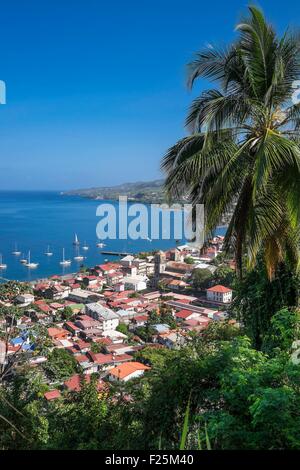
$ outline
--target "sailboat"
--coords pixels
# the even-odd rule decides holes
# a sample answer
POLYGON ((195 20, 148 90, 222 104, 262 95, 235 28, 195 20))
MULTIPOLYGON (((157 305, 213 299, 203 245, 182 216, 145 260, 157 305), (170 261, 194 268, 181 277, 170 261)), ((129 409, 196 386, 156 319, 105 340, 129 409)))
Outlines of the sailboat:
POLYGON ((27 267, 31 269, 31 268, 35 268, 38 267, 38 263, 35 263, 31 262, 31 254, 29 249, 28 256, 28 260, 26 264, 24 265, 27 267))
POLYGON ((67 266, 71 264, 71 260, 66 260, 65 257, 65 250, 63 247, 63 257, 61 262, 60 260, 60 264, 64 266, 67 266))
POLYGON ((82 247, 83 250, 87 251, 89 248, 89 247, 86 243, 85 241, 84 244, 82 247))
POLYGON ((76 233, 75 232, 75 237, 73 243, 73 245, 77 246, 81 243, 80 242, 78 238, 76 233))
POLYGON ((7 267, 7 265, 3 263, 2 256, 2 254, 0 254, 0 269, 6 269, 7 267))
POLYGON ((22 255, 20 254, 22 253, 18 250, 17 246, 17 243, 15 243, 15 248, 13 252, 12 250, 12 254, 16 256, 22 255))
POLYGON ((22 253, 22 258, 20 260, 21 265, 22 264, 26 264, 27 263, 27 259, 24 258, 24 253, 22 253))
POLYGON ((77 249, 77 253, 75 257, 74 255, 74 260, 77 261, 82 261, 84 258, 84 256, 80 255, 79 250, 80 249, 77 249))
POLYGON ((53 254, 54 253, 50 251, 50 247, 49 244, 45 253, 44 252, 45 256, 52 256, 53 254))
POLYGON ((99 244, 98 242, 96 246, 100 248, 102 248, 106 246, 103 242, 99 242, 99 244))

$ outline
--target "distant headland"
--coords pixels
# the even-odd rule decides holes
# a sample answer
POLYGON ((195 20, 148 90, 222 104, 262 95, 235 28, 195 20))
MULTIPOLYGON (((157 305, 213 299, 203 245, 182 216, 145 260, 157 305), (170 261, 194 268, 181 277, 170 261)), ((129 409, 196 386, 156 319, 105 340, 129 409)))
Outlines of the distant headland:
POLYGON ((152 181, 123 183, 115 186, 96 187, 85 189, 77 189, 61 192, 62 195, 72 196, 76 195, 90 199, 101 200, 118 200, 119 196, 127 196, 128 200, 133 201, 147 203, 161 203, 166 202, 166 196, 164 188, 164 180, 162 179, 152 181))

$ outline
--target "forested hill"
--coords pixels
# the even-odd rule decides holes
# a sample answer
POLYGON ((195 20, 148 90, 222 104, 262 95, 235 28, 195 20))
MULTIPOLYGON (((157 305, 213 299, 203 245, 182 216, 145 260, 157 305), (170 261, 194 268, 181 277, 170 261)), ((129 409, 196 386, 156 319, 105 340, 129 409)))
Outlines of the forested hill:
POLYGON ((165 194, 163 186, 164 180, 162 179, 152 181, 124 183, 116 186, 99 187, 84 189, 78 189, 62 192, 63 195, 77 195, 92 199, 99 199, 114 200, 119 198, 119 196, 127 196, 130 200, 146 202, 165 202, 165 194))

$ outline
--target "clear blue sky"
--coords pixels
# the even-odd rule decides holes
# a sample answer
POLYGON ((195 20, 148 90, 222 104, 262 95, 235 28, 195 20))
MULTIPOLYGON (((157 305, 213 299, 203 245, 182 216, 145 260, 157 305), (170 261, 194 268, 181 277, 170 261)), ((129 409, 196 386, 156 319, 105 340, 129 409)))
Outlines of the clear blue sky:
MULTIPOLYGON (((0 79, 5 81, 7 86, 7 104, 0 107, 0 189, 62 189, 116 184, 127 181, 148 180, 160 177, 159 164, 164 151, 184 134, 183 122, 188 104, 193 96, 185 88, 185 65, 195 51, 207 43, 225 43, 235 38, 234 27, 248 2, 233 0, 228 1, 164 0, 116 0, 111 2, 100 0, 10 0, 1 3, 0 18, 0 79)), ((295 0, 280 1, 262 0, 260 4, 269 18, 281 33, 289 25, 298 26, 300 17, 300 2, 295 0)), ((197 85, 198 92, 207 84, 197 85)))

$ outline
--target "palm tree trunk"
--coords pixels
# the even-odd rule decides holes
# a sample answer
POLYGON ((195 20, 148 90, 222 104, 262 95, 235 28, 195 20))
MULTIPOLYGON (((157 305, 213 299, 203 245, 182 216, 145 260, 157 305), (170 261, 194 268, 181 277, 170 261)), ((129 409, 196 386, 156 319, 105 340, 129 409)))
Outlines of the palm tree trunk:
POLYGON ((237 277, 241 282, 243 275, 243 271, 242 252, 242 244, 241 240, 238 240, 237 243, 235 253, 236 272, 237 277))

